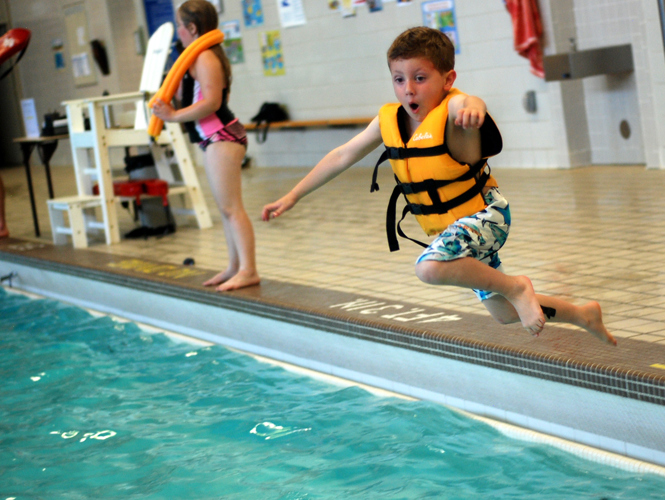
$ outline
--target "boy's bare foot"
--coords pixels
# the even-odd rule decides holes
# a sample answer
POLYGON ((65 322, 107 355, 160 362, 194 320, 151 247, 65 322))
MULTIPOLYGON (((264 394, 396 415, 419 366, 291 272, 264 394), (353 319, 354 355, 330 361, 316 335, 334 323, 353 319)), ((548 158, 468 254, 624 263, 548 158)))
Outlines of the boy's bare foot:
POLYGON ((228 268, 226 270, 219 273, 213 277, 203 283, 203 286, 214 286, 219 285, 225 282, 234 276, 238 272, 234 269, 228 268))
POLYGON ((4 229, 0 229, 0 238, 4 238, 9 237, 9 232, 7 228, 2 228, 4 229))
POLYGON ((514 292, 510 297, 506 296, 513 306, 518 314, 522 324, 525 329, 534 336, 538 336, 544 327, 546 320, 535 294, 532 283, 528 277, 524 276, 515 276, 516 286, 514 292))
POLYGON ((239 271, 239 272, 216 288, 217 291, 228 291, 250 286, 260 284, 260 279, 259 275, 255 272, 243 271, 239 271))
POLYGON ((592 301, 581 307, 582 311, 582 317, 586 324, 582 326, 590 333, 602 341, 609 344, 617 345, 617 341, 606 328, 602 319, 602 313, 600 305, 596 302, 592 301))

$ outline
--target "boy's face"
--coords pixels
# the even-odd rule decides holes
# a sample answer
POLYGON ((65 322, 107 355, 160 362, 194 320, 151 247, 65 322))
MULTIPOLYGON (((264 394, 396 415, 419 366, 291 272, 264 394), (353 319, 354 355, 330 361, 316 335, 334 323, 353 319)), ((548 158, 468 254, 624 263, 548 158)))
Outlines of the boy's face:
POLYGON ((442 74, 436 69, 432 62, 424 58, 394 60, 389 63, 395 95, 412 120, 419 123, 423 121, 428 113, 440 104, 452 87, 456 74, 453 69, 442 74))

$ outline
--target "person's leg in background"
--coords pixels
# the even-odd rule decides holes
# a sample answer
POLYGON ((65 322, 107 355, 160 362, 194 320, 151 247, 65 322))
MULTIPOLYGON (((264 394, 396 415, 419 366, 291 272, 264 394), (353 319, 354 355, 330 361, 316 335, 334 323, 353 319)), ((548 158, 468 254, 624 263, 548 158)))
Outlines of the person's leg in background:
POLYGON ((5 192, 3 182, 0 176, 0 238, 4 238, 9 236, 9 232, 7 227, 5 213, 5 192))

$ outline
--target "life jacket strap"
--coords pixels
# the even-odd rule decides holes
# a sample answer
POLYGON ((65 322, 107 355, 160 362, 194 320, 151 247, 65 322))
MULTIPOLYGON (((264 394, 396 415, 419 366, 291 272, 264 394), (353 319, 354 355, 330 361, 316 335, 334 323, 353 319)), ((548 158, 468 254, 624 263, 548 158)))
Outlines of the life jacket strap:
POLYGON ((394 188, 388 205, 386 217, 386 232, 390 251, 393 252, 399 250, 399 244, 397 238, 397 233, 401 237, 409 240, 427 249, 428 244, 407 236, 401 228, 401 223, 410 211, 408 205, 403 208, 401 219, 395 225, 396 215, 396 207, 398 198, 402 192, 398 183, 394 188))
MULTIPOLYGON (((455 179, 447 180, 441 180, 427 179, 421 182, 407 183, 400 183, 399 179, 395 176, 397 184, 391 195, 386 214, 386 228, 389 246, 391 252, 399 250, 396 234, 426 248, 427 244, 409 237, 401 230, 401 223, 408 212, 418 215, 445 214, 450 210, 470 200, 481 193, 490 176, 489 167, 484 159, 482 159, 470 167, 468 171, 455 179), (400 194, 415 194, 426 191, 433 203, 428 205, 407 203, 403 210, 401 219, 395 225, 396 217, 396 204, 400 194), (456 197, 445 202, 441 201, 438 191, 439 188, 454 183, 468 180, 474 178, 476 183, 468 190, 456 197)), ((377 181, 378 167, 384 162, 390 159, 394 160, 418 157, 438 156, 450 153, 446 143, 440 145, 426 148, 412 148, 390 147, 386 146, 374 167, 370 192, 379 191, 379 186, 377 181)))
POLYGON ((485 160, 481 160, 472 166, 468 172, 453 180, 445 181, 427 180, 417 183, 402 183, 395 177, 397 182, 390 199, 386 216, 386 227, 389 246, 391 252, 399 250, 399 246, 395 232, 400 236, 426 248, 427 244, 409 237, 401 230, 401 223, 407 214, 422 215, 443 214, 481 194, 483 189, 490 177, 490 169, 485 160), (477 181, 471 188, 454 198, 445 202, 441 202, 437 189, 442 185, 469 179, 474 177, 477 181), (400 194, 413 194, 427 191, 432 201, 431 205, 407 203, 403 210, 401 219, 395 225, 396 217, 396 204, 400 194), (404 191, 404 186, 407 186, 408 193, 404 191))
POLYGON ((415 215, 420 215, 443 214, 456 207, 470 200, 481 193, 489 177, 489 172, 484 172, 477 180, 473 186, 466 191, 454 198, 443 203, 438 196, 438 191, 436 197, 431 205, 419 204, 407 204, 411 213, 415 215))
POLYGON ((370 193, 379 190, 379 186, 377 182, 378 168, 382 162, 390 159, 394 160, 418 157, 438 156, 450 153, 447 146, 445 143, 440 145, 426 148, 412 148, 390 147, 386 146, 378 160, 374 168, 370 193))
POLYGON ((429 192, 456 182, 465 181, 474 178, 478 178, 486 164, 485 160, 482 160, 471 166, 469 170, 464 174, 454 179, 448 180, 441 180, 427 179, 421 182, 405 183, 398 182, 402 187, 403 194, 414 194, 425 191, 429 192))

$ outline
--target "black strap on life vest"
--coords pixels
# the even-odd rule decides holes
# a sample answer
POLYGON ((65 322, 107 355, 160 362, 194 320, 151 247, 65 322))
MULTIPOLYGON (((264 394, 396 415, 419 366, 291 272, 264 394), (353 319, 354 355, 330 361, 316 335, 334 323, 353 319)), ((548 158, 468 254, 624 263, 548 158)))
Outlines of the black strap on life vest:
POLYGON ((378 160, 373 172, 371 190, 370 192, 378 191, 379 187, 377 180, 378 169, 379 165, 385 161, 390 159, 394 160, 418 157, 438 156, 450 153, 447 146, 445 143, 441 145, 425 148, 411 148, 387 147, 378 160))
MULTIPOLYGON (((403 183, 395 176, 397 184, 394 188, 389 201, 386 216, 386 229, 390 252, 400 250, 396 234, 426 248, 427 244, 409 237, 401 230, 401 223, 409 212, 418 215, 444 214, 480 194, 490 176, 489 167, 484 159, 469 167, 468 171, 457 178, 449 180, 441 180, 427 179, 421 182, 409 183, 403 183), (427 191, 432 201, 432 205, 417 204, 408 202, 404 208, 401 219, 395 225, 396 217, 396 204, 400 194, 414 194, 427 191), (441 201, 438 191, 439 188, 453 183, 465 181, 474 178, 476 183, 466 191, 454 198, 445 202, 441 201)), ((387 147, 379 159, 373 172, 371 192, 377 191, 379 187, 376 180, 379 165, 388 159, 401 159, 417 157, 436 156, 443 154, 448 154, 448 149, 445 144, 428 148, 393 148, 387 147)))

